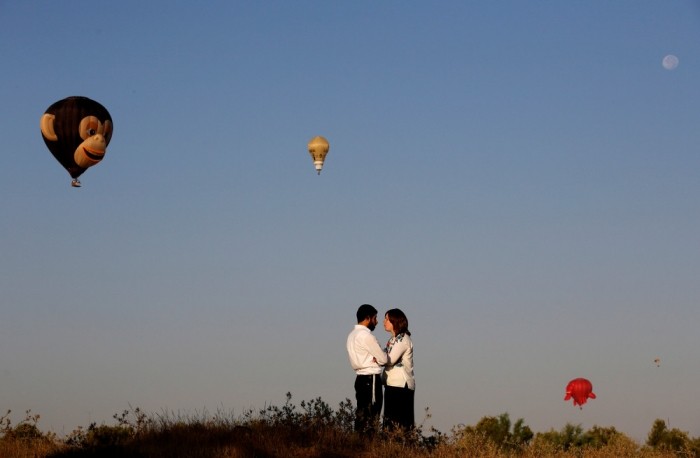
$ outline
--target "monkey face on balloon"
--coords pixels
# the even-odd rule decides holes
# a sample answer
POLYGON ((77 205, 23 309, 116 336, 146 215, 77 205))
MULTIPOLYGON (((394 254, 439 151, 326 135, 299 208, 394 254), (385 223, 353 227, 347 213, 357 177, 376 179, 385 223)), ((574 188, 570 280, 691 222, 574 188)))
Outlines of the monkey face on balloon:
POLYGON ((80 137, 83 141, 76 147, 73 157, 77 165, 85 169, 96 164, 102 160, 106 152, 107 146, 111 137, 111 120, 107 119, 103 122, 94 116, 86 116, 80 120, 79 133, 80 137))
POLYGON ((108 111, 99 103, 85 97, 70 97, 55 103, 48 108, 41 119, 41 130, 44 141, 53 155, 75 180, 88 168, 97 164, 103 159, 113 131, 112 119, 108 111))

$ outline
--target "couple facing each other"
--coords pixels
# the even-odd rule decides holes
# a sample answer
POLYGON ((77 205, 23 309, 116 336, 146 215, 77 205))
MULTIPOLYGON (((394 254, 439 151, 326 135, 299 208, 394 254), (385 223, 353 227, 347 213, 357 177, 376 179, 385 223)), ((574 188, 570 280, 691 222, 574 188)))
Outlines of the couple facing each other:
POLYGON ((347 337, 347 350, 351 365, 356 373, 355 385, 356 407, 355 430, 359 432, 373 432, 384 403, 384 427, 399 426, 407 430, 414 426, 414 404, 415 382, 413 370, 413 346, 408 328, 407 316, 399 309, 388 310, 384 317, 384 329, 392 335, 383 349, 372 334, 377 324, 377 311, 372 305, 362 304, 356 312, 357 324, 347 337), (382 385, 386 386, 383 394, 382 385))

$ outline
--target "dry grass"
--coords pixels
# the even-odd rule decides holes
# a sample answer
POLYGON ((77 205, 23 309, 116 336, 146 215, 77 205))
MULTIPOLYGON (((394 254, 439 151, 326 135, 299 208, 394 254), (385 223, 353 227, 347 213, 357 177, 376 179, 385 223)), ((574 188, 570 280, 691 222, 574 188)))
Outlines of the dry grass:
POLYGON ((622 457, 661 458, 697 457, 697 440, 688 439, 671 449, 663 443, 656 447, 643 446, 611 428, 597 428, 585 433, 578 427, 567 425, 562 431, 521 435, 523 422, 519 421, 511 434, 507 413, 498 418, 486 417, 476 426, 455 428, 449 435, 432 429, 427 435, 420 426, 411 432, 381 432, 371 439, 352 431, 354 411, 350 400, 345 400, 335 411, 319 398, 301 403, 299 408, 291 403, 290 393, 283 407, 269 406, 257 412, 250 410, 239 417, 219 412, 211 416, 206 412, 187 417, 170 413, 148 415, 135 408, 114 416, 115 425, 91 425, 86 429, 78 428, 62 440, 51 433, 42 433, 37 426, 39 416, 27 412, 27 417, 15 426, 10 423, 8 414, 0 418, 0 458, 89 458, 143 457, 154 458, 266 458, 270 457, 327 458, 394 458, 398 457, 435 458, 473 457, 478 458, 587 458, 622 457), (493 430, 484 429, 484 425, 499 425, 506 425, 496 435, 493 430))

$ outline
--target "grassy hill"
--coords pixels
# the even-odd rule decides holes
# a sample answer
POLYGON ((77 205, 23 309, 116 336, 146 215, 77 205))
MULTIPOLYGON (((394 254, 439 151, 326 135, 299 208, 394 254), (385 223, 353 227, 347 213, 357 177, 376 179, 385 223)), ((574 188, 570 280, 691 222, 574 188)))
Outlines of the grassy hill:
POLYGON ((555 457, 568 458, 643 457, 653 458, 700 457, 700 441, 677 429, 668 429, 664 421, 658 420, 654 423, 645 444, 640 445, 613 427, 595 426, 586 432, 578 425, 567 424, 560 430, 533 433, 521 418, 512 424, 507 413, 494 417, 483 417, 476 425, 454 428, 448 434, 436 430, 424 431, 421 425, 411 431, 381 431, 373 436, 353 432, 354 408, 349 398, 340 403, 336 410, 319 398, 293 405, 289 392, 283 407, 269 406, 258 411, 251 410, 238 417, 219 412, 212 415, 204 413, 193 416, 166 414, 147 414, 137 408, 114 415, 114 424, 91 424, 86 428, 78 427, 66 437, 60 439, 53 433, 43 433, 38 426, 40 416, 27 411, 25 419, 14 425, 9 418, 10 412, 0 418, 0 458, 76 458, 99 457, 189 458, 346 457, 431 457, 436 458, 471 457, 497 458, 504 457, 555 457))

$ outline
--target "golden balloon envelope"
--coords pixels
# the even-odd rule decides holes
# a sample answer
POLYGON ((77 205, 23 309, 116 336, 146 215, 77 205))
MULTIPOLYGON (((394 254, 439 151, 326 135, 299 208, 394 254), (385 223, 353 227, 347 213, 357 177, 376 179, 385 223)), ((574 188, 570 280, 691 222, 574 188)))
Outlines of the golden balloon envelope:
POLYGON ((315 168, 318 174, 320 175, 323 165, 325 158, 329 151, 329 143, 325 137, 321 136, 316 136, 309 141, 308 146, 308 150, 313 159, 315 168))

